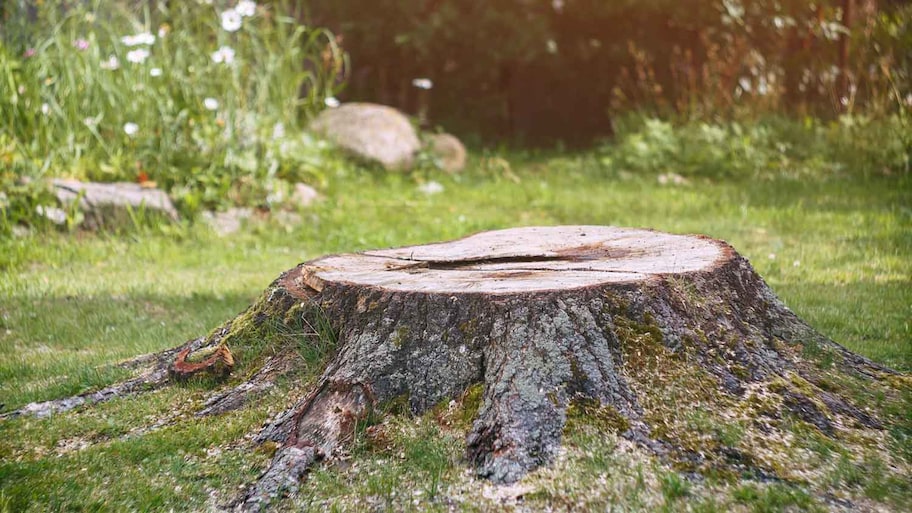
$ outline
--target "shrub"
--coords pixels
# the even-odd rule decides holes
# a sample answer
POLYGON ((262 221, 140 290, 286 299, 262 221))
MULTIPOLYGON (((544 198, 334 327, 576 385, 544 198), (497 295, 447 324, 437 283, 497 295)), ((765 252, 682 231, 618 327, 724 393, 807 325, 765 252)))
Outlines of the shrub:
POLYGON ((60 175, 104 181, 153 181, 171 192, 185 212, 241 200, 266 203, 272 192, 288 188, 284 181, 321 178, 325 150, 313 140, 295 138, 300 121, 322 106, 325 98, 333 94, 344 59, 328 31, 301 26, 273 3, 267 6, 244 0, 225 10, 202 2, 155 2, 155 9, 135 10, 133 1, 97 0, 72 3, 45 2, 29 9, 6 4, 7 13, 0 37, 0 158, 5 164, 1 179, 5 188, 18 179, 60 175))
POLYGON ((862 116, 844 115, 830 122, 808 118, 802 121, 779 118, 769 118, 747 124, 735 122, 717 123, 692 121, 678 125, 652 118, 630 118, 619 124, 620 129, 615 142, 601 147, 602 163, 612 171, 640 174, 665 173, 713 178, 756 178, 787 175, 794 177, 826 174, 885 175, 909 172, 912 143, 905 122, 899 115, 877 120, 862 116))

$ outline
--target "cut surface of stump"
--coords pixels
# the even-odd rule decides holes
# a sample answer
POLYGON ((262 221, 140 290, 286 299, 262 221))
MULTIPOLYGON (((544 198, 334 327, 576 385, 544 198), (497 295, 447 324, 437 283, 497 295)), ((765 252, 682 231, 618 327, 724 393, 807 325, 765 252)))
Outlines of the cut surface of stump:
MULTIPOLYGON (((769 440, 788 423, 802 423, 824 436, 849 440, 882 440, 883 421, 849 392, 854 387, 908 387, 904 377, 847 350, 811 328, 784 306, 742 256, 726 243, 706 237, 602 226, 523 227, 486 232, 450 242, 321 257, 284 272, 253 306, 200 342, 179 352, 179 365, 196 351, 228 356, 244 340, 263 336, 265 326, 303 324, 332 338, 332 353, 306 395, 265 426, 255 440, 279 445, 271 465, 233 504, 239 509, 258 510, 279 496, 293 492, 311 464, 342 452, 359 424, 384 404, 405 403, 415 415, 462 396, 473 386, 483 386, 482 400, 466 438, 466 459, 480 476, 498 483, 512 483, 557 457, 568 421, 582 416, 600 419, 597 425, 690 472, 726 469, 778 479, 783 465, 770 459, 769 440), (700 422, 743 425, 742 442, 713 438, 700 422), (763 445, 765 453, 748 451, 763 445)), ((219 394, 205 411, 219 413, 239 406, 269 385, 288 366, 272 359, 249 382, 219 394)), ((200 357, 193 371, 217 359, 200 357)))

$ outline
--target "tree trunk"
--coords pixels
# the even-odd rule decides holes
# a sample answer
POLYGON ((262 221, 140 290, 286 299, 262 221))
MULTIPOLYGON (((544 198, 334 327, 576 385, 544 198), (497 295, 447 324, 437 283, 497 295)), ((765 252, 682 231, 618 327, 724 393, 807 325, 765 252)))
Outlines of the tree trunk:
MULTIPOLYGON (((329 457, 372 407, 404 396, 413 413, 421 413, 441 401, 456 397, 474 383, 484 383, 484 400, 467 440, 467 456, 481 476, 509 484, 556 456, 570 403, 594 404, 625 420, 625 435, 661 453, 669 449, 651 435, 637 390, 649 390, 640 372, 625 372, 633 345, 649 337, 713 378, 725 393, 741 396, 749 383, 767 381, 790 372, 813 379, 812 367, 795 356, 794 345, 812 344, 837 356, 840 365, 850 372, 876 376, 883 368, 824 338, 800 320, 777 299, 745 260, 725 243, 703 237, 606 227, 523 228, 483 233, 452 242, 321 258, 304 264, 284 274, 276 283, 277 292, 314 304, 338 331, 338 351, 314 391, 265 430, 260 437, 283 444, 269 473, 246 496, 248 507, 261 503, 295 481, 315 457, 329 457)), ((833 419, 799 391, 784 389, 796 412, 824 431, 831 431, 833 419)), ((879 422, 835 394, 823 400, 830 412, 845 415, 871 428, 879 422)))
MULTIPOLYGON (((696 452, 686 441, 689 435, 668 415, 690 403, 728 411, 736 404, 750 404, 745 416, 792 414, 832 437, 847 424, 862 431, 881 429, 880 420, 850 400, 831 380, 823 386, 821 369, 875 383, 888 378, 893 372, 851 352, 814 331, 785 307, 743 258, 723 241, 643 230, 595 226, 520 228, 486 232, 451 242, 318 258, 284 273, 250 309, 200 343, 180 352, 175 367, 186 367, 188 353, 206 351, 191 371, 198 372, 210 361, 217 373, 231 366, 232 333, 276 323, 299 321, 335 340, 335 350, 308 396, 271 421, 256 439, 280 444, 270 467, 233 505, 242 510, 258 510, 280 494, 292 493, 311 463, 335 455, 374 408, 392 401, 406 401, 414 414, 463 394, 471 385, 484 384, 483 400, 467 439, 467 458, 480 475, 498 483, 509 483, 556 458, 567 416, 578 411, 605 419, 624 437, 662 457, 691 461, 710 458, 719 447, 696 452)), ((279 365, 268 362, 249 384, 220 394, 206 405, 216 413, 240 406, 249 395, 269 385, 279 365)))

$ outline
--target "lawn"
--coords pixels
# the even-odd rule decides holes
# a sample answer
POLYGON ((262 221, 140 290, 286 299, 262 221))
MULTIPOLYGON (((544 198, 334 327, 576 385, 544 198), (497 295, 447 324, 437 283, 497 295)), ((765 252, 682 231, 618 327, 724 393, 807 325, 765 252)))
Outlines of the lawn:
MULTIPOLYGON (((488 229, 525 225, 592 224, 646 227, 678 233, 702 233, 728 241, 749 260, 787 305, 820 331, 853 350, 899 370, 912 371, 912 180, 908 174, 864 177, 836 171, 798 177, 786 172, 716 181, 695 176, 682 183, 609 170, 592 154, 474 155, 468 171, 454 177, 427 171, 404 177, 348 165, 329 178, 324 201, 301 214, 304 222, 291 228, 271 221, 254 222, 235 236, 219 238, 202 225, 137 226, 116 234, 38 232, 0 242, 0 411, 96 388, 125 376, 127 371, 110 364, 202 335, 247 306, 282 270, 323 254, 444 240, 488 229), (425 194, 419 185, 431 179, 444 185, 443 193, 425 194)), ((193 419, 194 407, 211 392, 202 384, 182 385, 45 419, 19 418, 0 421, 0 511, 203 509, 231 498, 225 493, 253 480, 269 458, 269 448, 254 448, 245 436, 303 392, 301 383, 282 383, 256 405, 217 418, 193 419)), ((293 506, 356 511, 368 506, 398 509, 487 509, 520 494, 531 508, 618 507, 635 510, 676 509, 685 504, 702 510, 741 508, 758 511, 817 507, 822 490, 795 484, 684 479, 655 460, 636 455, 618 436, 598 439, 585 428, 567 434, 567 454, 555 466, 535 472, 516 489, 496 489, 466 473, 461 456, 465 400, 415 420, 393 415, 379 419, 386 434, 382 443, 366 435, 355 444, 352 460, 316 469, 293 506)), ((875 469, 847 476, 855 466, 833 452, 831 483, 845 483, 859 499, 898 509, 912 497, 909 484, 885 481, 875 469)))

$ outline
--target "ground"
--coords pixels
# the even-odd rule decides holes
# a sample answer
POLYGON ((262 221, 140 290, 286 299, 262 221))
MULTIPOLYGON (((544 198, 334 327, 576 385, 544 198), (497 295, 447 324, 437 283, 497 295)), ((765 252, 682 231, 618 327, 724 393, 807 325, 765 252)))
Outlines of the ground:
MULTIPOLYGON (((829 337, 870 358, 903 371, 912 371, 912 208, 912 185, 908 176, 866 178, 836 173, 799 179, 786 173, 716 182, 692 177, 687 183, 603 172, 589 156, 515 156, 510 167, 478 157, 466 175, 388 176, 359 169, 331 180, 323 203, 304 213, 304 223, 294 229, 268 223, 249 227, 234 238, 217 238, 201 226, 137 227, 118 235, 42 234, 0 241, 0 402, 3 410, 94 388, 125 376, 128 371, 108 364, 167 347, 205 333, 247 306, 279 273, 304 260, 324 254, 443 240, 487 229, 536 224, 606 224, 652 228, 679 233, 702 233, 729 241, 798 315, 829 337), (443 184, 443 193, 427 194, 437 188, 420 186, 429 179, 443 184)), ((863 507, 898 509, 912 499, 910 484, 881 478, 883 461, 846 454, 798 428, 795 433, 825 474, 812 478, 815 484, 725 478, 691 479, 612 434, 595 436, 602 426, 570 422, 563 453, 555 466, 537 471, 510 489, 496 488, 471 476, 463 462, 464 433, 478 397, 471 393, 420 418, 381 414, 360 429, 349 459, 314 470, 292 507, 356 511, 370 505, 400 510, 451 509, 484 510, 508 504, 530 509, 616 506, 633 510, 669 509, 777 511, 790 506, 805 509, 839 507, 839 498, 847 496, 863 507), (832 490, 836 501, 822 502, 819 487, 832 490)), ((278 386, 256 405, 224 416, 174 423, 193 412, 209 391, 208 383, 192 383, 47 419, 22 418, 0 422, 0 511, 101 509, 199 509, 226 501, 225 492, 252 481, 272 455, 269 444, 251 450, 247 435, 294 400, 318 363, 319 355, 301 355, 305 371, 278 386)), ((907 468, 912 454, 908 422, 885 435, 907 468)), ((736 438, 740 435, 720 428, 717 439, 736 438)))

